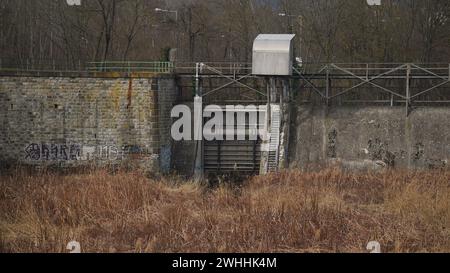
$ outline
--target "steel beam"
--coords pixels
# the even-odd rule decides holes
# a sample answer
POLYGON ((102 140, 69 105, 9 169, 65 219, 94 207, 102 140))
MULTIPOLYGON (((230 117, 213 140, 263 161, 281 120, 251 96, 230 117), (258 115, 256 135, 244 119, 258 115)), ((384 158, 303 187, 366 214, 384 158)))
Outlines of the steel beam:
POLYGON ((358 87, 366 84, 370 84, 378 88, 395 96, 402 97, 400 98, 404 98, 406 97, 401 95, 396 92, 375 83, 371 82, 385 75, 392 73, 401 69, 405 67, 405 65, 400 66, 390 70, 389 71, 371 78, 367 80, 362 77, 360 77, 348 70, 343 68, 341 68, 333 64, 331 64, 331 66, 343 72, 353 76, 353 77, 362 81, 363 82, 338 94, 332 96, 329 98, 334 98, 342 95, 349 92, 354 89, 358 87))

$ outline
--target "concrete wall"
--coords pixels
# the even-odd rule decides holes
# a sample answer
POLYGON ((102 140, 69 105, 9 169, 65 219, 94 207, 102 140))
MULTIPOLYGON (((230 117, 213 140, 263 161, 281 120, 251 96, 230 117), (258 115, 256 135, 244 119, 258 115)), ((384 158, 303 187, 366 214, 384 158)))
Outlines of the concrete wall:
MULTIPOLYGON (((184 141, 177 141, 173 143, 173 167, 174 171, 181 175, 187 176, 188 177, 194 175, 194 170, 196 158, 197 148, 197 141, 188 141, 182 140, 184 141)), ((189 107, 191 111, 192 128, 193 128, 194 114, 193 116, 194 110, 194 106, 193 102, 185 102, 187 101, 179 103, 189 107)))
POLYGON ((178 88, 174 79, 168 79, 162 80, 161 78, 158 82, 158 106, 159 120, 160 152, 159 154, 160 158, 160 164, 159 169, 164 173, 170 172, 173 166, 175 146, 173 145, 175 144, 171 136, 171 129, 172 123, 171 112, 173 107, 177 104, 176 102, 179 96, 179 92, 178 88))
MULTIPOLYGON (((173 142, 170 133, 171 123, 170 112, 179 94, 173 78, 167 77, 115 78, 84 78, 0 77, 0 164, 4 165, 18 162, 34 165, 82 166, 86 165, 127 164, 136 165, 152 171, 168 171, 173 167, 181 173, 192 174, 196 142, 173 142)), ((385 165, 403 168, 438 168, 448 166, 450 158, 450 108, 429 107, 414 109, 408 118, 403 107, 335 107, 292 105, 288 162, 290 167, 303 167, 313 164, 321 164, 338 161, 356 165, 366 162, 381 162, 385 165)))
POLYGON ((406 118, 405 107, 339 107, 327 109, 322 106, 296 106, 292 118, 290 149, 290 162, 292 167, 302 167, 312 164, 321 164, 336 161, 351 165, 359 166, 365 162, 381 162, 388 166, 403 168, 438 168, 448 166, 450 158, 450 111, 449 107, 437 108, 431 107, 414 109, 412 113, 406 118))
POLYGON ((21 162, 26 164, 45 165, 76 166, 90 164, 127 164, 131 162, 150 170, 166 169, 171 165, 170 110, 177 95, 174 80, 170 78, 73 78, 3 77, 0 80, 0 162, 7 163, 21 162))

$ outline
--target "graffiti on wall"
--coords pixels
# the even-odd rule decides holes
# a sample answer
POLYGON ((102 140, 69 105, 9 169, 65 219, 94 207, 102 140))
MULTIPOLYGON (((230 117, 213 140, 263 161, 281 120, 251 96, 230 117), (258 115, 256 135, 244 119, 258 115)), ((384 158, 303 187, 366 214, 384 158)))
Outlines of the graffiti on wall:
POLYGON ((327 155, 329 158, 336 159, 337 157, 337 141, 338 133, 336 129, 333 129, 328 135, 328 140, 327 155))
POLYGON ((76 144, 42 144, 32 143, 25 148, 25 160, 30 161, 90 161, 94 160, 107 161, 121 161, 131 157, 135 159, 144 158, 158 159, 158 155, 153 154, 151 150, 147 148, 134 145, 130 145, 119 147, 112 145, 100 145, 96 146, 76 144))
POLYGON ((78 160, 81 156, 81 146, 76 144, 71 145, 61 144, 62 145, 54 144, 37 144, 33 143, 28 146, 25 150, 26 155, 25 158, 27 160, 37 161, 39 160, 48 161, 52 161, 65 160, 63 161, 78 160))

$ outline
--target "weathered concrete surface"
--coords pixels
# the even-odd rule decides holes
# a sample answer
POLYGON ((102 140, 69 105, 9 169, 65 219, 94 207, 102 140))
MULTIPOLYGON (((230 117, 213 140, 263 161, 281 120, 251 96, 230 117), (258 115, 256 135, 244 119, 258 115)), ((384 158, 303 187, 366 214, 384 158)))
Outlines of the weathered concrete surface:
MULTIPOLYGON (((173 167, 176 172, 181 175, 188 177, 194 175, 196 157, 197 155, 197 146, 199 142, 193 141, 181 140, 183 141, 174 141, 173 146, 174 147, 173 152, 173 167)), ((194 128, 194 106, 193 102, 184 102, 181 104, 188 106, 191 112, 192 128, 194 128)))
POLYGON ((290 167, 303 167, 313 164, 324 164, 339 161, 348 166, 354 165, 360 167, 362 163, 373 162, 374 166, 379 166, 381 161, 388 166, 403 168, 439 168, 448 166, 450 158, 450 109, 445 107, 439 108, 435 107, 417 108, 406 118, 404 107, 338 107, 327 109, 323 106, 296 106, 293 112, 290 143, 290 167))
POLYGON ((160 166, 164 169, 171 165, 170 116, 170 109, 177 95, 174 80, 170 78, 52 78, 30 77, 0 77, 0 163, 22 163, 36 165, 76 166, 90 164, 117 164, 133 162, 149 170, 159 170, 160 166))
MULTIPOLYGON (((26 164, 41 165, 75 166, 97 164, 128 164, 132 162, 149 170, 167 172, 173 167, 181 173, 192 174, 195 157, 195 141, 174 143, 170 135, 171 123, 170 112, 179 94, 173 78, 167 77, 139 78, 75 78, 13 77, 0 77, 0 164, 21 162, 26 164)), ((439 168, 449 166, 450 154, 450 109, 434 107, 417 108, 406 118, 404 107, 335 107, 292 105, 290 136, 288 161, 281 155, 281 161, 288 162, 291 167, 303 167, 313 164, 338 163, 348 168, 363 169, 375 169, 386 166, 405 168, 439 168)))

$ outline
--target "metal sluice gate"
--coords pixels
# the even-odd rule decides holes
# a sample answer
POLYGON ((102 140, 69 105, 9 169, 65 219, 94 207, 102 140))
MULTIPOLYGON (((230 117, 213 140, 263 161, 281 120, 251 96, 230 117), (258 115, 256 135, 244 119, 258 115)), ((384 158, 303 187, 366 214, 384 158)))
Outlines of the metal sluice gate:
MULTIPOLYGON (((267 130, 267 106, 261 106, 258 115, 257 123, 250 122, 249 117, 245 116, 245 126, 239 125, 235 118, 232 128, 227 128, 220 140, 203 141, 203 161, 205 173, 210 173, 219 174, 223 173, 258 174, 261 170, 261 165, 263 158, 263 153, 267 152, 267 165, 268 171, 276 171, 278 166, 280 139, 280 130, 281 118, 279 105, 271 104, 271 122, 267 130), (257 135, 257 140, 251 137, 252 128, 255 130, 263 130, 260 132, 268 132, 267 141, 264 141, 254 130, 252 134, 257 135), (228 130, 232 130, 231 134, 228 130)), ((231 114, 236 118, 236 112, 224 114, 231 114)), ((224 127, 228 126, 225 121, 224 127)))
POLYGON ((257 122, 255 123, 250 121, 249 116, 246 115, 250 113, 243 111, 245 116, 245 125, 237 125, 237 112, 226 112, 225 115, 231 114, 234 118, 233 126, 227 127, 226 120, 224 123, 225 130, 220 133, 221 137, 210 141, 206 140, 202 141, 202 151, 203 171, 207 174, 223 174, 236 173, 248 175, 277 171, 280 155, 280 131, 281 119, 280 106, 276 104, 271 104, 270 111, 270 119, 267 119, 267 105, 259 105, 257 122), (267 138, 265 140, 257 133, 253 130, 258 130, 258 132, 265 134, 267 138), (265 157, 267 164, 262 164, 265 157), (250 135, 257 136, 256 140, 250 135))
POLYGON ((261 141, 208 141, 204 143, 204 169, 206 173, 212 172, 215 173, 231 173, 236 172, 248 174, 254 174, 259 172, 261 161, 261 141))
MULTIPOLYGON (((229 117, 223 120, 223 126, 224 130, 219 132, 220 136, 211 141, 203 140, 203 161, 205 173, 236 173, 253 174, 259 172, 261 161, 261 147, 262 141, 260 137, 255 138, 250 136, 250 129, 264 128, 264 122, 265 112, 263 108, 263 112, 257 111, 253 113, 257 118, 250 122, 249 113, 240 110, 240 113, 233 111, 226 111, 223 114, 224 117, 229 117), (238 122, 238 117, 239 113, 243 119, 244 124, 238 122), (226 124, 230 119, 232 117, 232 124, 226 124)), ((223 105, 221 109, 227 109, 223 105)), ((206 115, 211 116, 211 112, 206 115)), ((207 122, 205 118, 203 123, 207 122)))

